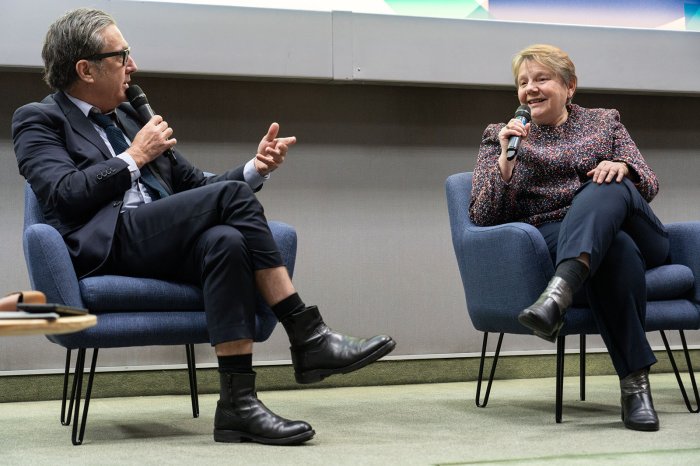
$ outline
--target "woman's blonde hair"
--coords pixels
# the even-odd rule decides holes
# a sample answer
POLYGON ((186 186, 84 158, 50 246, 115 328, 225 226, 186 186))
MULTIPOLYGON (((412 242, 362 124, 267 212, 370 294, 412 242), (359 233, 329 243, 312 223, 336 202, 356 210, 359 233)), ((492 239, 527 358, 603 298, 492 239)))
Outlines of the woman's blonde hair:
POLYGON ((521 65, 526 61, 533 61, 554 71, 558 76, 562 78, 565 84, 577 83, 577 78, 574 64, 566 52, 555 46, 544 44, 534 44, 520 51, 513 57, 512 64, 512 70, 515 81, 516 89, 518 85, 517 80, 521 65))

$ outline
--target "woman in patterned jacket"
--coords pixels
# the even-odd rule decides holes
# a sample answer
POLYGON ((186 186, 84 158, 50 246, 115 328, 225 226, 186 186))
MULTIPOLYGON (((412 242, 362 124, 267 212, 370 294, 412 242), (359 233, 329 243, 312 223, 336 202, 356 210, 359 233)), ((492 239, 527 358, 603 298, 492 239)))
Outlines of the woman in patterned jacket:
POLYGON ((577 86, 574 64, 566 53, 557 47, 539 44, 528 47, 514 56, 512 66, 519 102, 530 107, 532 121, 525 124, 515 117, 507 123, 489 125, 484 132, 474 173, 470 216, 477 225, 491 225, 514 221, 527 222, 538 228, 547 243, 555 268, 555 274, 538 300, 519 314, 519 321, 536 335, 549 341, 555 341, 563 322, 563 316, 578 289, 584 290, 620 380, 623 423, 628 429, 652 431, 660 428, 653 404, 648 379, 649 366, 657 362, 645 335, 646 286, 645 270, 666 262, 669 248, 668 234, 648 204, 658 192, 658 180, 643 158, 620 119, 617 110, 581 108, 571 102, 577 86), (507 159, 508 139, 518 135, 522 141, 515 158, 507 159))

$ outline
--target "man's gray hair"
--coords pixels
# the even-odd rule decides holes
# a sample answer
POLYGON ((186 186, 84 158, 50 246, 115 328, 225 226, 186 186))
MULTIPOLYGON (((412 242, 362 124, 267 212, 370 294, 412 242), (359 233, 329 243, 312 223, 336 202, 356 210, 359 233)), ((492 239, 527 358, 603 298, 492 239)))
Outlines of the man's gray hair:
POLYGON ((101 52, 104 45, 102 31, 107 27, 116 23, 110 15, 100 10, 82 8, 70 11, 58 19, 49 27, 42 50, 42 56, 44 63, 44 81, 52 88, 58 90, 67 90, 78 78, 74 65, 81 59, 101 52))

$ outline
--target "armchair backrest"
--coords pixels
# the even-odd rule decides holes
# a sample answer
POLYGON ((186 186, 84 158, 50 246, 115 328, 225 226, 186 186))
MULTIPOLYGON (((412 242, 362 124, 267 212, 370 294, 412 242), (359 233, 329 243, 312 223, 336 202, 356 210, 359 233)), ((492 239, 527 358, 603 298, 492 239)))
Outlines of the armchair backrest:
POLYGON ((468 211, 471 199, 472 183, 472 172, 465 172, 452 175, 446 180, 446 190, 448 209, 451 227, 452 231, 465 231, 466 227, 474 225, 469 216, 468 211))
POLYGON ((40 205, 30 185, 26 182, 24 195, 25 201, 23 245, 25 259, 32 288, 43 292, 46 296, 48 302, 63 304, 70 306, 84 307, 76 275, 64 241, 56 229, 44 223, 44 216, 40 205))
POLYGON ((31 225, 45 222, 41 207, 29 183, 25 183, 24 198, 25 203, 24 220, 24 229, 31 225))

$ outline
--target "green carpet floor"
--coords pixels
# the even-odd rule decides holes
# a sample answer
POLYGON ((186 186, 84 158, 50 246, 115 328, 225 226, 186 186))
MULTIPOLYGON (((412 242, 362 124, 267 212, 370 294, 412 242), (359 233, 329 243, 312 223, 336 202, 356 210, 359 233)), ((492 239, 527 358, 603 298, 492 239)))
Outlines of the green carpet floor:
POLYGON ((217 395, 200 395, 201 418, 192 419, 189 397, 184 395, 94 399, 91 403, 84 445, 75 447, 70 444, 70 428, 59 425, 59 401, 0 403, 0 452, 3 464, 61 465, 132 464, 193 465, 436 465, 488 464, 601 465, 683 465, 700 464, 700 414, 688 414, 672 374, 652 374, 651 383, 662 426, 659 432, 645 433, 626 430, 620 422, 618 381, 614 376, 587 376, 587 401, 578 401, 578 378, 566 377, 564 391, 564 418, 561 424, 554 423, 554 379, 496 380, 487 409, 474 407, 475 382, 267 391, 258 395, 273 410, 284 416, 309 421, 318 433, 310 443, 295 447, 275 447, 252 444, 223 444, 212 442, 212 427, 217 395))

